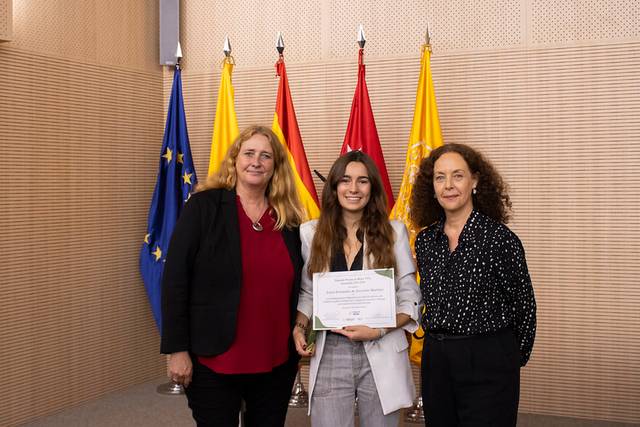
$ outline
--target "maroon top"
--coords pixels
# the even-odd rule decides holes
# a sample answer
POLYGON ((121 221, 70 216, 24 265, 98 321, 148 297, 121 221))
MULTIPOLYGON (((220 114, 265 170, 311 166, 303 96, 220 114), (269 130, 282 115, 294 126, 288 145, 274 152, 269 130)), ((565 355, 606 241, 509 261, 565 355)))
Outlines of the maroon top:
POLYGON ((253 229, 252 222, 243 210, 239 197, 237 200, 242 268, 242 284, 234 342, 226 352, 212 357, 199 357, 200 362, 217 373, 230 374, 239 374, 269 372, 275 367, 284 363, 289 357, 288 344, 290 332, 290 302, 294 273, 290 256, 280 232, 273 229, 275 223, 268 208, 259 221, 264 230, 258 232, 253 229))

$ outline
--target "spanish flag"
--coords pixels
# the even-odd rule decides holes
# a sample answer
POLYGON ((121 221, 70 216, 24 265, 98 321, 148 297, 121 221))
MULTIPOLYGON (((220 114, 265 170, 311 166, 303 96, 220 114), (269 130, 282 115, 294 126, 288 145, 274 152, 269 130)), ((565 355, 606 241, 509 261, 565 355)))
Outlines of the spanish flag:
POLYGON ((234 64, 232 57, 226 57, 224 60, 218 96, 215 118, 214 122, 208 176, 217 172, 224 157, 227 151, 239 134, 239 130, 234 103, 234 89, 232 85, 232 75, 234 64))
POLYGON ((307 160, 298 125, 291 95, 283 56, 281 54, 279 59, 275 65, 277 74, 280 78, 277 95, 276 106, 272 127, 273 132, 279 137, 282 144, 287 148, 288 158, 294 173, 296 186, 301 201, 306 211, 308 220, 318 218, 320 214, 318 198, 307 160))
MULTIPOLYGON (((413 122, 409 138, 404 175, 396 203, 390 215, 390 219, 398 219, 406 224, 410 237, 410 247, 414 248, 415 235, 420 231, 415 228, 409 219, 409 209, 413 186, 422 160, 430 155, 431 150, 443 145, 442 137, 430 65, 431 45, 425 44, 422 49, 421 67, 417 91, 413 122)), ((410 351, 410 360, 420 365, 423 340, 412 339, 410 351)), ((421 337, 424 333, 421 328, 416 334, 421 337)))

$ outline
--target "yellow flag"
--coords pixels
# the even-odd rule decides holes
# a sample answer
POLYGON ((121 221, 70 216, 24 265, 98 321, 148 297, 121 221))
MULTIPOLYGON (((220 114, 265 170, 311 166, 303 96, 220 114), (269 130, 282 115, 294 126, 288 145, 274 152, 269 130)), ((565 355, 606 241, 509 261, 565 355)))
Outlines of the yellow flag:
POLYGON ((225 58, 221 77, 214 123, 209 165, 208 174, 211 175, 218 171, 220 165, 230 146, 237 137, 239 133, 239 129, 234 104, 234 90, 232 84, 232 75, 234 64, 231 58, 225 58))
MULTIPOLYGON (((409 138, 406 159, 405 170, 400 190, 390 218, 399 220, 405 223, 409 232, 411 249, 414 249, 415 237, 420 230, 415 229, 409 219, 410 202, 414 183, 422 160, 430 155, 431 150, 443 145, 443 144, 430 65, 431 50, 429 45, 424 45, 422 49, 421 67, 417 91, 413 122, 409 138)), ((423 340, 412 339, 410 351, 410 360, 420 365, 423 340)), ((415 334, 421 337, 425 334, 421 329, 415 334)))

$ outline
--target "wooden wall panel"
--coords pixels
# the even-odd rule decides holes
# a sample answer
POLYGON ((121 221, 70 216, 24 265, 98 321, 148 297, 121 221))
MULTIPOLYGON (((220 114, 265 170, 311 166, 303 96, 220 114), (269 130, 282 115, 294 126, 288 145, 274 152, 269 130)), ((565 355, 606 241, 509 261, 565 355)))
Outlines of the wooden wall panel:
POLYGON ((0 299, 2 306, 0 313, 0 365, 4 366, 3 381, 11 386, 0 389, 0 425, 13 425, 86 400, 158 377, 164 373, 164 358, 159 355, 159 339, 138 271, 138 254, 144 233, 147 211, 153 189, 163 127, 162 102, 162 74, 132 71, 39 55, 0 45, 0 61, 3 65, 3 77, 0 81, 0 135, 3 157, 0 179, 3 189, 0 200, 0 299))
POLYGON ((0 0, 0 42, 5 41, 10 41, 13 37, 13 0, 0 0))
POLYGON ((159 5, 158 1, 134 0, 27 0, 14 3, 14 39, 9 43, 11 47, 55 57, 111 66, 116 65, 131 69, 160 72, 158 35, 159 27, 159 5))

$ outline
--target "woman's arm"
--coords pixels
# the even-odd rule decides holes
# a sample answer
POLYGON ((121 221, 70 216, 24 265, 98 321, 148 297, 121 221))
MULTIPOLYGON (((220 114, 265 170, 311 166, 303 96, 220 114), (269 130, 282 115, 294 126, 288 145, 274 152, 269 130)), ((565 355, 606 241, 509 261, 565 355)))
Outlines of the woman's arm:
POLYGON ((494 258, 498 260, 500 264, 496 270, 503 284, 503 291, 508 295, 512 305, 514 316, 514 331, 519 343, 521 358, 520 365, 524 366, 530 358, 536 333, 536 305, 534 292, 526 261, 524 249, 520 240, 513 232, 509 231, 507 237, 495 248, 497 252, 494 258))
POLYGON ((189 324, 189 282, 198 248, 201 235, 201 196, 193 195, 185 206, 177 222, 172 235, 164 266, 162 286, 162 319, 161 352, 167 354, 182 351, 188 351, 190 347, 189 324))
POLYGON ((300 228, 301 250, 304 263, 302 270, 300 290, 297 309, 298 309, 294 326, 292 333, 297 352, 302 356, 311 356, 314 352, 307 350, 306 334, 310 325, 310 319, 312 315, 313 305, 313 284, 308 272, 308 268, 311 244, 315 230, 316 221, 302 224, 300 228))
POLYGON ((297 352, 302 356, 313 356, 313 350, 308 350, 307 345, 306 336, 310 326, 309 318, 298 310, 297 314, 292 334, 293 334, 293 339, 297 352))
POLYGON ((168 251, 164 268, 162 290, 162 325, 161 352, 170 354, 168 359, 167 374, 172 381, 186 387, 190 384, 192 376, 192 361, 188 352, 190 343, 189 328, 189 282, 201 235, 201 209, 199 197, 192 197, 183 210, 174 229, 168 251))
POLYGON ((411 334, 418 329, 418 324, 420 313, 421 296, 419 287, 416 281, 416 271, 413 256, 409 244, 409 239, 406 227, 401 223, 397 221, 392 221, 391 223, 397 236, 394 244, 394 251, 397 269, 396 274, 396 299, 397 327, 401 327, 411 334))
POLYGON ((308 271, 311 244, 315 230, 316 222, 312 221, 301 225, 300 229, 301 251, 304 263, 301 274, 301 283, 297 309, 299 313, 303 314, 307 318, 307 322, 312 317, 313 303, 313 285, 312 280, 309 276, 308 271))

